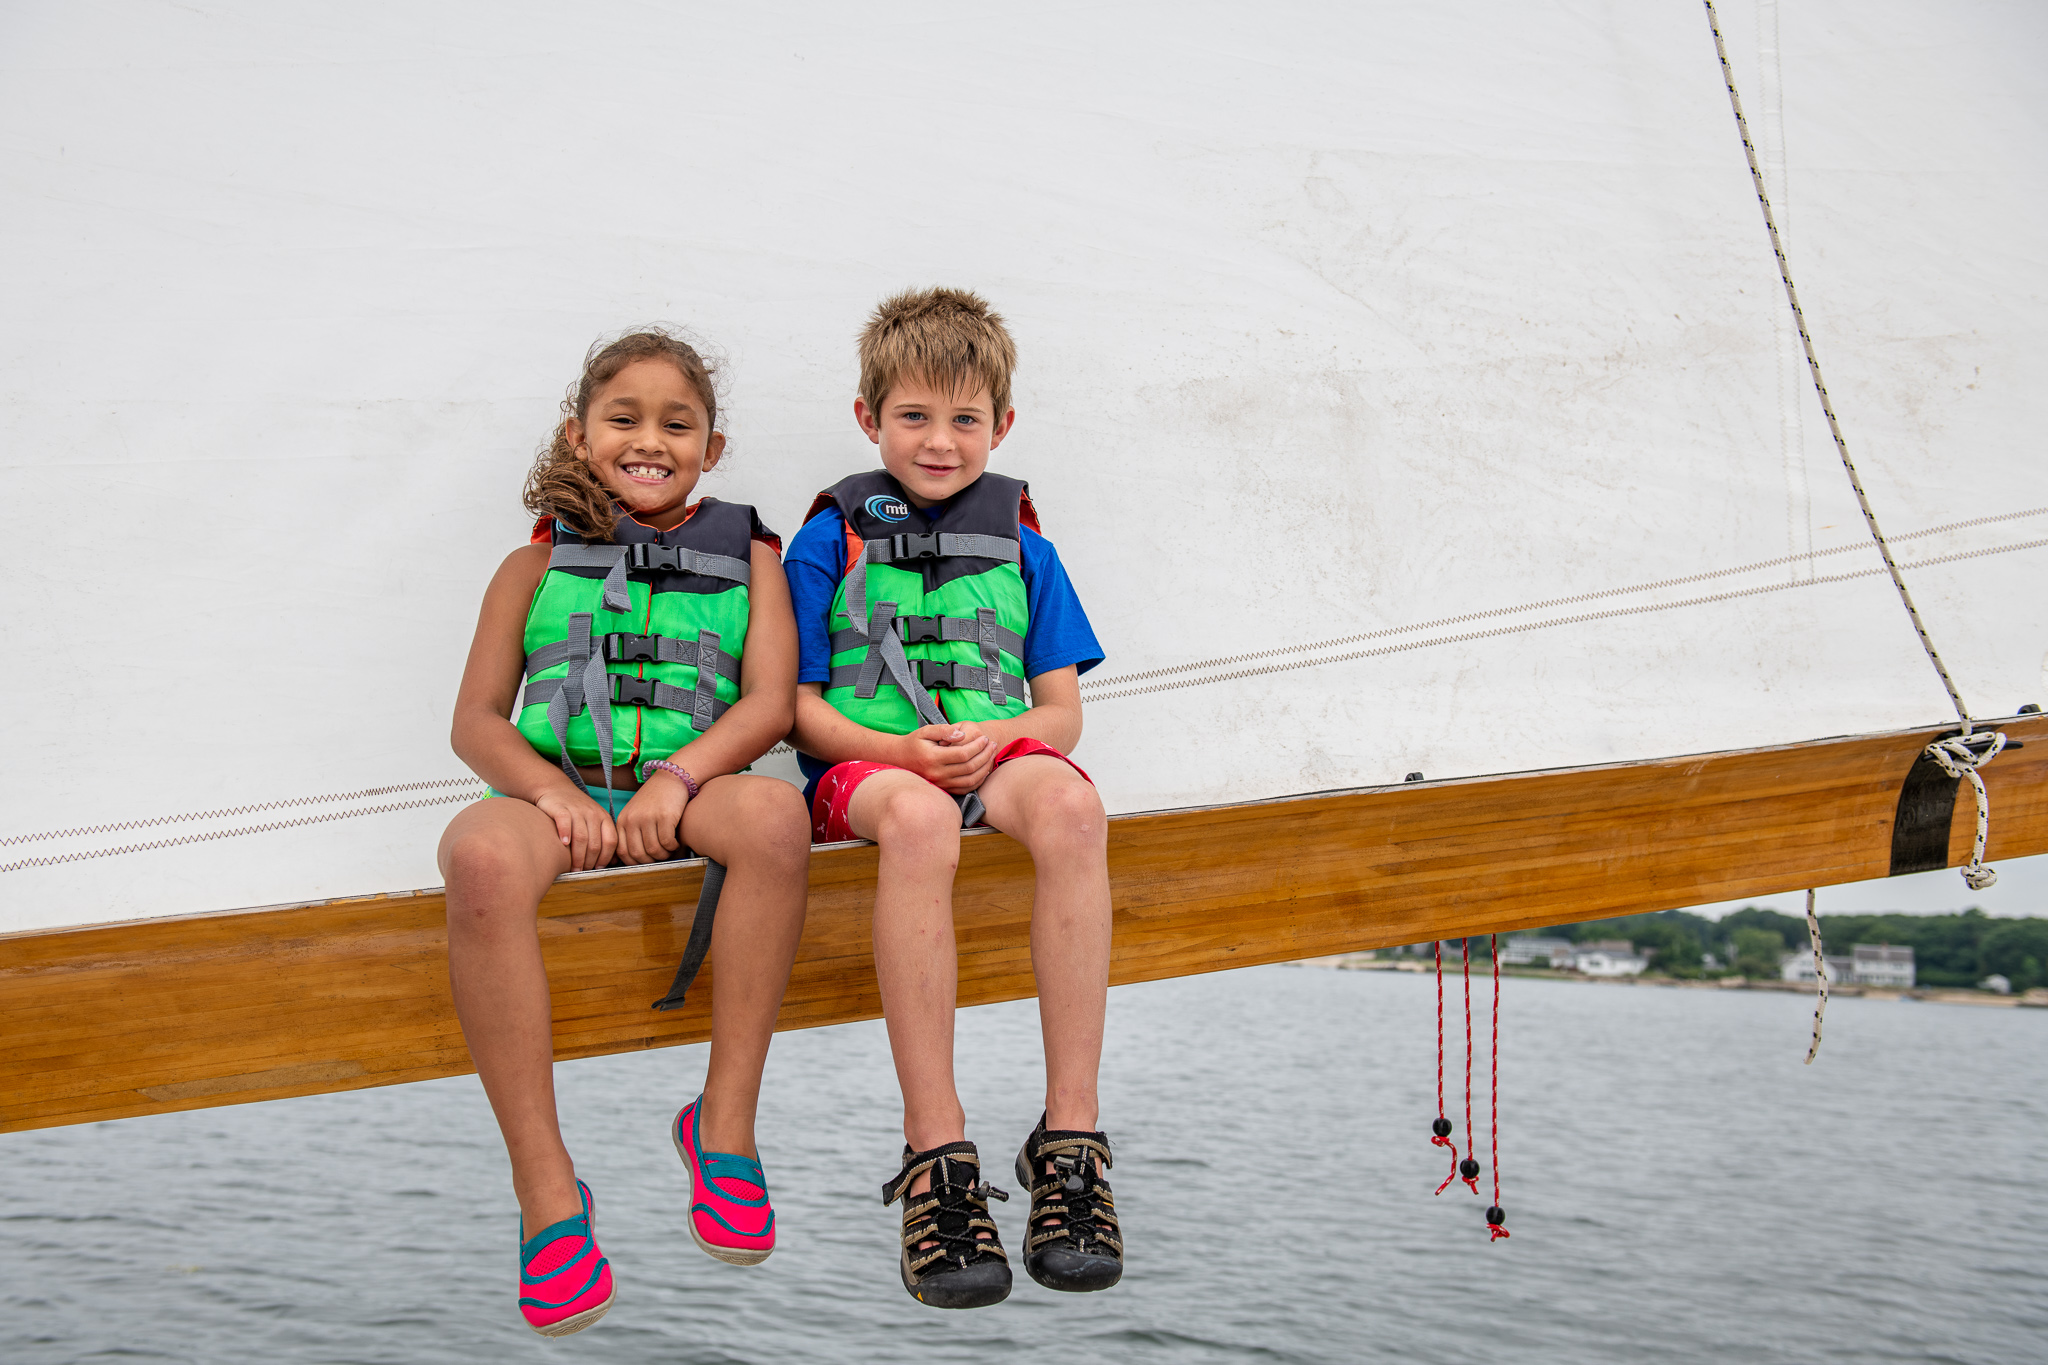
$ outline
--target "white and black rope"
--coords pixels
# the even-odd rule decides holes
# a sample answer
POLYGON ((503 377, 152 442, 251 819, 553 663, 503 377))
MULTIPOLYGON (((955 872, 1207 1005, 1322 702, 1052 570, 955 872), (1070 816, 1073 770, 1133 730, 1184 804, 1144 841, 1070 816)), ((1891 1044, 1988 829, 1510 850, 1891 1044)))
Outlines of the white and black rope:
POLYGON ((1806 896, 1806 914, 1817 984, 1817 997, 1812 1026, 1811 1041, 1804 1063, 1810 1065, 1814 1060, 1821 1042, 1824 1014, 1828 998, 1829 983, 1820 928, 1816 911, 1816 891, 1809 887, 1806 896))
MULTIPOLYGON (((1928 632, 1876 518, 1853 461, 1822 377, 1816 351, 1801 308, 1741 103, 1712 0, 1703 0, 1730 102, 1782 282, 1803 348, 1809 371, 1840 458, 1868 528, 1923 649, 1947 693, 1962 724, 1961 740, 1971 740, 1976 725, 1928 632)), ((1979 805, 1975 855, 1962 874, 1973 891, 1995 884, 1996 872, 1981 865, 1988 822, 1988 797, 1978 769, 2004 746, 2003 734, 1980 753, 1964 743, 1945 750, 1943 740, 1923 751, 1953 777, 1967 772, 1979 805)))
POLYGON ((1801 342, 1809 371, 1842 464, 1855 493, 1866 524, 1879 549, 1892 582, 1929 661, 1937 673, 1963 725, 1965 735, 1971 734, 1974 722, 1920 616, 1864 490, 1822 376, 1815 349, 1789 269, 1754 146, 1734 81, 1731 67, 1712 0, 1703 0, 1728 94, 1782 282, 1801 342))
POLYGON ((1937 740, 1924 751, 1949 777, 1968 781, 1973 790, 1976 804, 1976 819, 1972 855, 1961 873, 1971 890, 1984 890, 1996 884, 1997 872, 1983 863, 1988 835, 1988 794, 1979 769, 1997 755, 2007 743, 2004 733, 1981 734, 1937 740))

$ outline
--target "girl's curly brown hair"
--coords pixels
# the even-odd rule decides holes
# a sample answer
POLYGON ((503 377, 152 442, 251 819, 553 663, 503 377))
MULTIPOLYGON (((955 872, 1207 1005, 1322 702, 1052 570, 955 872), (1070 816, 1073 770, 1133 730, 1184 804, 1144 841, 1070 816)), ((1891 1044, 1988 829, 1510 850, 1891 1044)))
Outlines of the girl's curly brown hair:
POLYGON ((593 345, 586 357, 581 376, 562 402, 562 415, 549 444, 540 451, 527 477, 523 492, 524 507, 537 516, 553 516, 584 538, 607 543, 613 538, 617 515, 613 496, 567 440, 567 422, 572 417, 581 425, 597 392, 629 365, 643 359, 664 359, 675 365, 706 405, 707 430, 715 429, 717 418, 716 370, 689 341, 658 327, 647 327, 593 345))

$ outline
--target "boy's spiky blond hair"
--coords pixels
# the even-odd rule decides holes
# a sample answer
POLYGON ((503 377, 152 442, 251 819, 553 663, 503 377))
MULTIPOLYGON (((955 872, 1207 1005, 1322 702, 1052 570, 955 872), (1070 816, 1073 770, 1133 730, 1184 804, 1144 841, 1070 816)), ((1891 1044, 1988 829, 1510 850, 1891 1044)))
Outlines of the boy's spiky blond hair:
POLYGON ((879 303, 859 337, 860 394, 870 409, 877 412, 891 387, 908 378, 918 378, 951 392, 988 390, 993 404, 992 420, 999 420, 1010 407, 1012 375, 1016 364, 1016 347, 1002 319, 983 298, 970 291, 942 287, 901 292, 879 303))

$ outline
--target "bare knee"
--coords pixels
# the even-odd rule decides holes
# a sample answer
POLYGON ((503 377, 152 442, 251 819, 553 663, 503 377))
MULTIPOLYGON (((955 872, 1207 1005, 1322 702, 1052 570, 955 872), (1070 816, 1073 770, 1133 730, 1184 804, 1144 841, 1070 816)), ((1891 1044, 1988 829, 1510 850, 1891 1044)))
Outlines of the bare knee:
POLYGON ((1106 850, 1106 815, 1098 793, 1091 784, 1076 777, 1071 780, 1049 785, 1036 794, 1029 816, 1029 834, 1026 842, 1034 851, 1042 849, 1070 854, 1106 850))
POLYGON ((451 929, 531 920, 540 893, 553 877, 535 865, 534 853, 513 830, 486 824, 451 831, 442 844, 439 860, 446 884, 446 898, 451 929))
POLYGON ((876 823, 877 841, 887 850, 948 859, 949 865, 957 864, 961 813, 953 798, 937 788, 922 782, 915 785, 905 784, 887 794, 881 806, 876 823))
POLYGON ((758 777, 747 780, 734 807, 742 856, 779 872, 800 874, 808 864, 811 834, 809 814, 800 789, 775 778, 758 777))

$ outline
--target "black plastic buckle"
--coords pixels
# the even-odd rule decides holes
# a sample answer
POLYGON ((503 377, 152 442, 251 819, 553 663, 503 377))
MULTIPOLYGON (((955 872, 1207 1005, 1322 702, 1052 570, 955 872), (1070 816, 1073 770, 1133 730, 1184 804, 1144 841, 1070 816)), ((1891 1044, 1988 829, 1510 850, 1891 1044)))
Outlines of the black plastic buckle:
POLYGON ((631 569, 662 571, 677 571, 679 567, 677 548, 648 542, 636 542, 629 547, 628 564, 631 569))
POLYGON ((943 643, 942 627, 943 617, 898 616, 894 618, 897 633, 905 644, 943 643))
POLYGON ((955 682, 955 664, 947 662, 938 662, 921 660, 917 662, 918 680, 920 684, 928 689, 935 686, 965 688, 967 684, 955 682))
POLYGON ((609 662, 632 663, 659 662, 658 646, 662 637, 655 635, 612 634, 604 637, 604 657, 609 662))
POLYGON ((890 554, 892 562, 907 559, 935 559, 940 557, 939 534, 902 533, 890 537, 890 554))
POLYGON ((611 699, 615 704, 646 707, 655 705, 654 696, 655 680, 617 675, 612 675, 610 681, 611 699))

